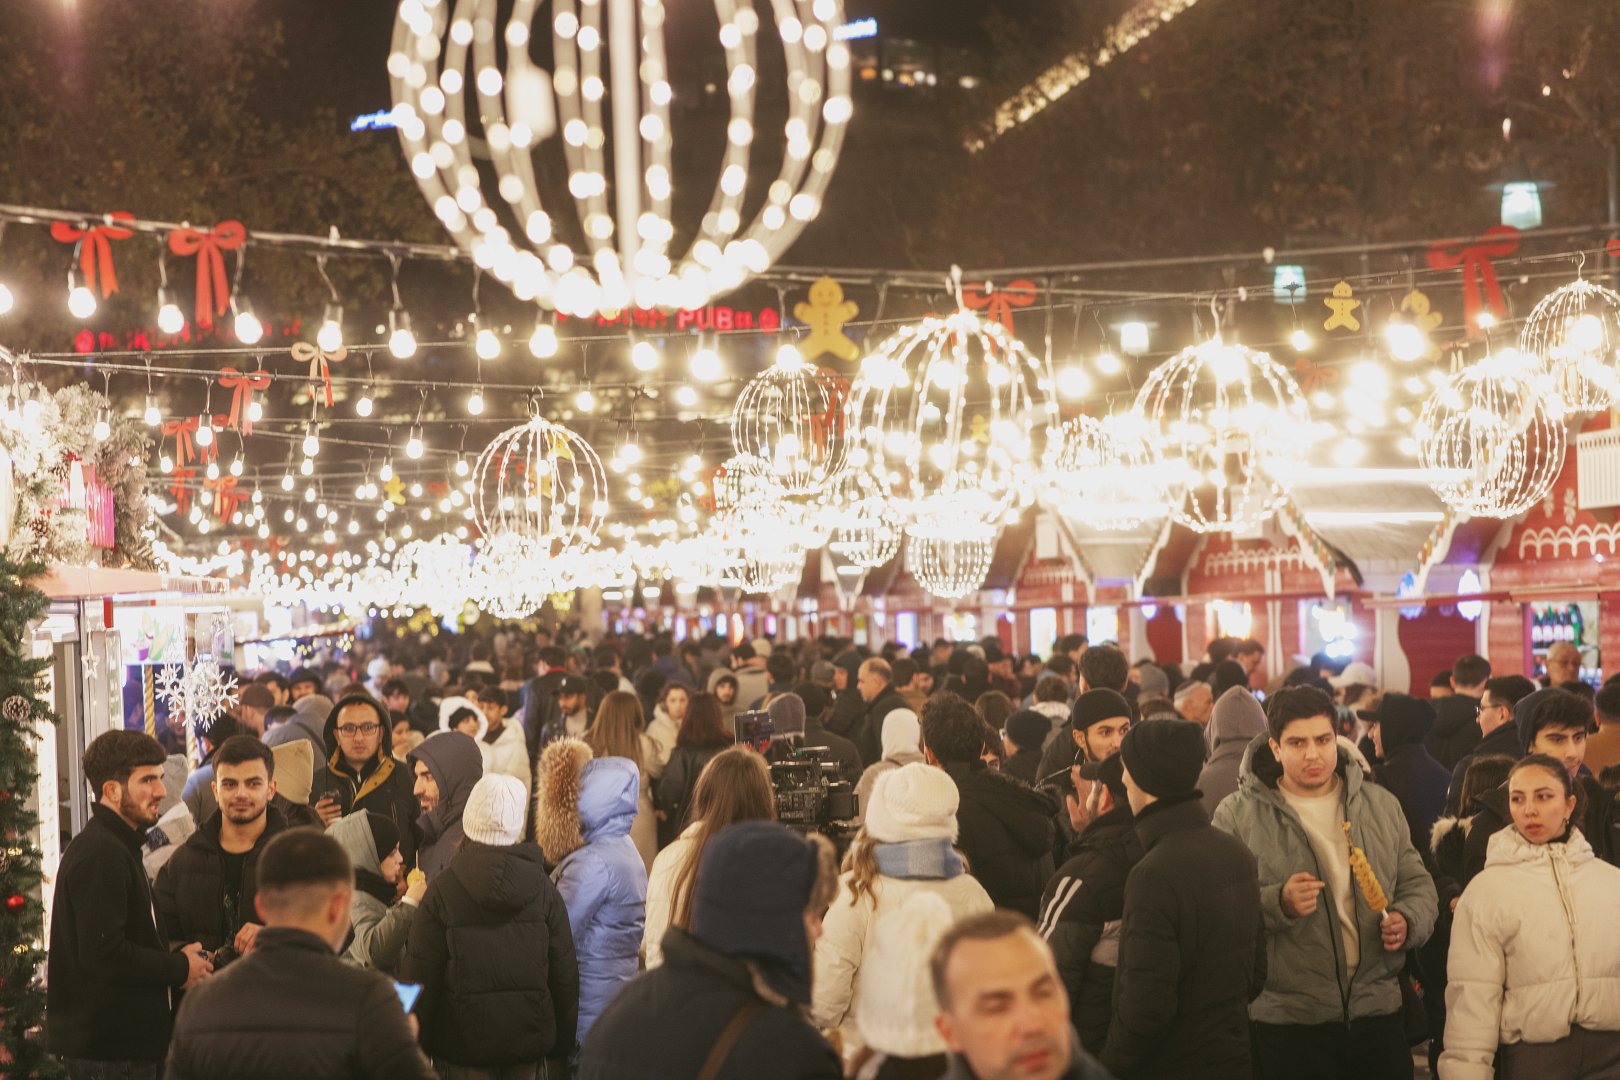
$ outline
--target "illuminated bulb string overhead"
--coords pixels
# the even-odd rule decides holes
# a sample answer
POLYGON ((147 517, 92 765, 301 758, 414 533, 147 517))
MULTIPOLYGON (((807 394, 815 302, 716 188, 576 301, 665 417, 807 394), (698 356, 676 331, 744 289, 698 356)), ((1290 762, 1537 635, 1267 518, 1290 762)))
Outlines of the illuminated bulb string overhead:
POLYGON ((1614 407, 1620 400, 1620 294, 1580 278, 1548 294, 1537 304, 1526 321, 1520 337, 1520 351, 1539 362, 1551 378, 1554 389, 1566 409, 1576 413, 1590 413, 1614 407))
POLYGON ((716 188, 696 228, 674 224, 672 97, 664 28, 666 5, 648 0, 558 0, 550 6, 519 0, 502 22, 494 0, 401 0, 388 64, 395 104, 392 114, 413 173, 439 220, 480 266, 522 298, 578 317, 630 307, 697 308, 767 269, 820 211, 852 111, 849 49, 832 34, 844 20, 842 0, 773 0, 774 28, 784 53, 788 107, 780 169, 755 217, 745 214, 755 131, 761 17, 754 5, 716 0, 729 118, 716 188), (541 205, 538 178, 549 167, 542 155, 565 167, 573 206, 566 222, 541 205), (671 251, 677 231, 696 236, 685 254, 671 251), (491 163, 491 172, 480 172, 474 145, 491 163), (550 54, 550 76, 536 60, 535 53, 550 54), (549 50, 546 46, 542 11, 550 14, 549 50), (583 236, 580 249, 563 239, 583 236))

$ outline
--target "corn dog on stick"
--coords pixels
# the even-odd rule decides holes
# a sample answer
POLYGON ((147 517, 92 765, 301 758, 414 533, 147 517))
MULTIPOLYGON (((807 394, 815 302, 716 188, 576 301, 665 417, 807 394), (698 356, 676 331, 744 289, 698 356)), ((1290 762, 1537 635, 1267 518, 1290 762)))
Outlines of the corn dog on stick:
POLYGON ((1369 863, 1363 851, 1355 846, 1351 838, 1351 824, 1345 821, 1342 825, 1350 852, 1350 869, 1370 909, 1379 913, 1382 918, 1387 911, 1388 899, 1369 863))

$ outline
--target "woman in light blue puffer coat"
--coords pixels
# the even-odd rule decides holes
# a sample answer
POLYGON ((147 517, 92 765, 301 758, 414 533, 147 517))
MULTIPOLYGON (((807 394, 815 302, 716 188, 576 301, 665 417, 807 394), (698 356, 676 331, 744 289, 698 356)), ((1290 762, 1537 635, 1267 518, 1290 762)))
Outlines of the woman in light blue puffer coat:
POLYGON ((567 907, 579 967, 580 989, 578 1040, 582 1045, 591 1025, 624 984, 636 976, 647 898, 647 871, 629 832, 639 810, 640 776, 635 763, 617 756, 593 760, 591 749, 578 739, 561 739, 546 747, 537 767, 536 836, 548 863, 554 866, 552 878, 567 907))

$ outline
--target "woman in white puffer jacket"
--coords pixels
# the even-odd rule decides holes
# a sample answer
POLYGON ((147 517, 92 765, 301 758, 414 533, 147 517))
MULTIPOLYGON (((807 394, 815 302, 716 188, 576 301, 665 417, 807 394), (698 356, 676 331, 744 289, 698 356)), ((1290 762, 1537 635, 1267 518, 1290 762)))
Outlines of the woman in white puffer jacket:
MULTIPOLYGON (((814 951, 812 1019, 822 1030, 839 1030, 846 1059, 864 1044, 853 1018, 860 995, 860 972, 874 945, 876 922, 918 892, 931 892, 947 904, 954 920, 993 910, 994 904, 983 887, 969 872, 955 848, 959 795, 955 783, 942 769, 912 762, 878 776, 860 829, 845 860, 836 897, 823 920, 823 932, 814 951)), ((908 1048, 916 1056, 945 1053, 942 1041, 936 1046, 908 1048)))
POLYGON ((1515 765, 1507 783, 1513 825, 1490 839, 1485 869, 1469 884, 1457 905, 1449 952, 1445 1048, 1438 1065, 1441 1080, 1578 1080, 1620 1077, 1620 896, 1620 869, 1596 859, 1589 843, 1570 822, 1581 820, 1577 791, 1562 763, 1547 755, 1531 755, 1515 765))

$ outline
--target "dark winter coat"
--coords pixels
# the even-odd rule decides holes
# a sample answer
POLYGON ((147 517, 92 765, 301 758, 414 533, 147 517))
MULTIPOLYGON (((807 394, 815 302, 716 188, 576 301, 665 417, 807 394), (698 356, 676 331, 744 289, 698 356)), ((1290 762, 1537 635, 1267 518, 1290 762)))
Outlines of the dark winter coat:
POLYGON ((421 1026, 421 1044, 437 1061, 472 1067, 493 1067, 531 1063, 568 1054, 573 1048, 579 1001, 579 973, 566 909, 545 868, 539 848, 528 843, 497 848, 468 840, 444 871, 432 879, 412 922, 399 978, 424 987, 415 1011, 421 1026))
POLYGON ((1038 928, 1051 947, 1069 998, 1071 1020, 1084 1046, 1098 1054, 1104 1049, 1113 1012, 1113 994, 1126 882, 1131 869, 1142 853, 1128 805, 1120 805, 1091 821, 1079 837, 1074 855, 1060 868, 1043 893, 1038 928))
POLYGON ((171 1028, 170 990, 184 984, 190 971, 186 956, 169 951, 155 924, 151 893, 140 855, 144 836, 128 826, 114 811, 97 802, 84 829, 70 841, 61 858, 55 883, 47 965, 46 1046, 51 1053, 70 1058, 106 1061, 163 1061, 171 1028))
POLYGON ((566 734, 557 698, 564 673, 558 669, 528 681, 524 687, 522 720, 531 767, 537 762, 540 753, 548 743, 566 734))
POLYGON ((1114 998, 1114 1015, 1101 1061, 1121 1080, 1249 1080, 1252 1071, 1246 1006, 1265 988, 1266 953, 1256 859, 1240 840, 1212 826, 1196 792, 1175 800, 1159 801, 1143 809, 1134 826, 1144 852, 1127 879, 1114 998))
POLYGON ((1502 725, 1483 737, 1473 751, 1458 759, 1453 769, 1446 797, 1445 813, 1454 816, 1458 815, 1463 780, 1469 766, 1475 758, 1498 754, 1508 756, 1516 760, 1523 756, 1523 748, 1516 725, 1511 722, 1502 725))
POLYGON ((718 1074, 718 1080, 837 1080, 843 1076, 838 1056, 796 1006, 769 992, 744 962, 695 939, 686 931, 672 927, 663 939, 664 964, 628 983, 590 1029, 580 1060, 579 1080, 661 1080, 696 1077, 716 1040, 740 1008, 751 1001, 761 1006, 747 1023, 718 1074))
MULTIPOLYGON (((1103 1065, 1084 1050, 1071 1031, 1071 1059, 1069 1068, 1056 1080, 1115 1080, 1103 1065)), ((964 1057, 949 1054, 949 1067, 941 1080, 980 1080, 964 1057)))
MULTIPOLYGON (((807 720, 802 745, 807 748, 820 747, 830 752, 830 759, 838 765, 839 778, 854 784, 858 782, 864 770, 863 755, 856 742, 829 731, 818 720, 807 720)), ((881 758, 881 747, 879 747, 879 758, 881 758)))
POLYGON ((971 870, 998 907, 1014 909, 1033 919, 1038 914, 1041 892, 1054 869, 1053 848, 1055 804, 1051 798, 976 762, 949 764, 945 770, 957 784, 960 800, 957 816, 959 828, 958 847, 967 858, 971 870))
POLYGON ((864 722, 860 725, 858 733, 846 736, 855 743, 864 765, 871 765, 882 758, 881 736, 883 723, 889 713, 897 709, 910 708, 905 698, 890 683, 865 709, 864 722))
POLYGON ((1374 768, 1374 780, 1397 797, 1407 821, 1414 848, 1421 853, 1425 851, 1435 822, 1443 815, 1450 776, 1446 769, 1430 755, 1421 742, 1416 740, 1395 746, 1390 745, 1389 736, 1384 734, 1385 759, 1374 768))
POLYGON ((162 931, 172 949, 197 941, 209 952, 233 941, 243 923, 262 923, 255 906, 257 858, 267 843, 288 827, 284 818, 274 807, 267 807, 265 831, 243 859, 240 900, 234 920, 228 921, 224 907, 226 855, 220 843, 223 816, 217 810, 178 848, 160 870, 153 886, 154 904, 162 931))
MULTIPOLYGON (((865 722, 867 705, 855 687, 855 677, 851 675, 847 689, 837 693, 833 705, 824 722, 825 729, 853 741, 857 739, 865 722)), ((879 735, 881 739, 881 717, 879 735)))
POLYGON ((436 1075, 417 1046, 391 981, 386 977, 339 960, 325 941, 305 931, 287 927, 268 927, 257 936, 254 951, 188 993, 179 1013, 165 1072, 166 1080, 214 1080, 225 1077, 251 1077, 255 1080, 432 1080, 436 1075))
POLYGON ((658 822, 660 849, 674 840, 688 823, 688 815, 697 780, 703 768, 726 747, 691 748, 676 745, 662 773, 653 785, 654 806, 666 816, 658 822))
POLYGON ((324 768, 316 770, 311 789, 310 804, 314 805, 329 796, 337 802, 345 815, 361 810, 368 810, 389 818, 401 833, 400 847, 407 868, 415 866, 418 843, 412 826, 420 813, 420 805, 413 793, 414 781, 410 768, 393 758, 390 748, 391 718, 387 710, 367 694, 349 694, 340 699, 328 714, 324 729, 325 749, 324 768), (375 756, 358 773, 348 765, 338 744, 335 730, 339 711, 353 704, 365 705, 374 712, 381 727, 381 735, 375 756))
POLYGON ((1036 785, 1039 779, 1038 770, 1041 758, 1041 751, 1039 747, 1020 748, 1003 762, 1001 771, 1032 787, 1036 785))
POLYGON ((417 866, 432 880, 449 865, 463 838, 462 815, 468 798, 483 773, 483 758, 475 739, 459 731, 447 731, 429 737, 407 757, 407 770, 413 774, 416 762, 422 762, 438 786, 439 800, 433 811, 424 813, 413 798, 414 828, 419 844, 417 866))
POLYGON ((1433 702, 1435 720, 1422 740, 1428 753, 1446 769, 1454 769, 1461 759, 1475 750, 1483 736, 1477 720, 1480 706, 1479 699, 1457 693, 1433 702))

